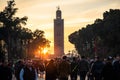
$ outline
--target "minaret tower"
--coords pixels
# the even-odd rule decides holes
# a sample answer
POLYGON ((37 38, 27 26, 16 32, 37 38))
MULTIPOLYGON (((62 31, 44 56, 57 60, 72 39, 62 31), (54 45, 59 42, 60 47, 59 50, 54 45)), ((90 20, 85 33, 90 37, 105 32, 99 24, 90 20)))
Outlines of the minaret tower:
POLYGON ((62 13, 59 7, 58 6, 56 13, 56 19, 54 19, 54 53, 56 57, 62 57, 60 56, 64 55, 64 19, 62 19, 62 13))

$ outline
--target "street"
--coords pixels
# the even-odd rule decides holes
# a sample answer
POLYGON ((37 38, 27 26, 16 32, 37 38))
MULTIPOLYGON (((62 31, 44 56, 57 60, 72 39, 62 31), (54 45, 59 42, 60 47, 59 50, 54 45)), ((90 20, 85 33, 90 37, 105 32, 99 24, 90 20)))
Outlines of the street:
MULTIPOLYGON (((43 75, 39 75, 38 73, 38 80, 45 80, 45 74, 43 75)), ((13 79, 11 80, 16 80, 15 76, 13 74, 13 79)), ((79 75, 77 80, 80 80, 79 75)), ((68 80, 72 80, 70 78, 70 76, 68 80)), ((58 80, 58 79, 57 78, 57 80, 58 80)), ((87 80, 87 79, 86 78, 86 80, 87 80)))

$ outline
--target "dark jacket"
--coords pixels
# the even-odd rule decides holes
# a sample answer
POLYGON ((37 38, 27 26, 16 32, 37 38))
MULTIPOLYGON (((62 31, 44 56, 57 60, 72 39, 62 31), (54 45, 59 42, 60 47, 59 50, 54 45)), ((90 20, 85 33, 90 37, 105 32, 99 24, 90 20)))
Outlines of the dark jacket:
POLYGON ((76 75, 78 71, 78 62, 74 61, 72 62, 71 63, 71 75, 74 74, 72 75, 76 75))
POLYGON ((102 61, 97 61, 93 63, 92 70, 91 71, 94 76, 97 75, 101 75, 101 73, 103 69, 104 65, 102 61))
POLYGON ((0 80, 11 80, 12 78, 12 70, 7 66, 1 65, 0 68, 0 80))
POLYGON ((64 60, 59 64, 58 73, 59 71, 59 77, 62 78, 67 78, 70 73, 70 65, 68 61, 64 60))
POLYGON ((86 73, 89 69, 89 64, 87 60, 83 59, 81 61, 80 59, 79 66, 79 71, 86 71, 86 73))
POLYGON ((24 70, 24 75, 23 76, 24 80, 35 80, 35 69, 33 68, 31 68, 31 71, 29 68, 25 67, 24 70))
POLYGON ((102 71, 102 76, 103 80, 116 80, 116 75, 113 67, 111 63, 109 62, 107 62, 104 67, 102 71))
POLYGON ((57 74, 57 69, 55 64, 54 61, 50 60, 52 61, 48 62, 48 64, 46 66, 46 79, 44 80, 56 80, 57 74))

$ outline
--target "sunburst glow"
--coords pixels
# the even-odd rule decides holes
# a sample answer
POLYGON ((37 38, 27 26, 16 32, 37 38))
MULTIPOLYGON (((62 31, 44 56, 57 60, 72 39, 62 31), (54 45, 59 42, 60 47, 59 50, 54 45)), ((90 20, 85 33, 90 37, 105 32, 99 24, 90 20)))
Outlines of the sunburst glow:
POLYGON ((45 54, 49 51, 45 48, 43 50, 44 55, 45 54))
MULTIPOLYGON (((68 40, 68 36, 75 31, 76 31, 89 24, 91 24, 93 23, 95 19, 99 18, 103 18, 102 17, 103 12, 108 11, 110 9, 120 9, 120 0, 15 0, 16 6, 16 8, 18 8, 17 14, 15 15, 19 17, 28 16, 28 18, 27 25, 23 27, 31 28, 29 29, 33 30, 38 29, 45 31, 46 37, 47 38, 52 42, 54 42, 53 39, 54 41, 53 36, 54 38, 53 31, 54 33, 53 28, 54 28, 53 21, 55 19, 56 15, 56 6, 58 6, 59 5, 62 12, 62 18, 63 18, 65 23, 64 24, 64 32, 65 32, 64 36, 65 52, 66 54, 69 50, 73 50, 74 49, 74 45, 70 44, 68 40)), ((6 2, 9 0, 0 0, 0 11, 2 11, 6 5, 6 2)), ((54 48, 53 44, 50 48, 50 53, 54 53, 53 48, 54 50, 54 48)), ((45 51, 46 53, 46 50, 45 51)))

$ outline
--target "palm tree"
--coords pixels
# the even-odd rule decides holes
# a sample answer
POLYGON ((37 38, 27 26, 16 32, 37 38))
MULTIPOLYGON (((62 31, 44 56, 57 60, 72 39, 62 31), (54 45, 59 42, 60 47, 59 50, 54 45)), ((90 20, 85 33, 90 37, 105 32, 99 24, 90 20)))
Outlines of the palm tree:
POLYGON ((4 26, 3 31, 6 31, 2 34, 7 36, 4 36, 7 38, 4 38, 4 41, 7 43, 8 47, 8 51, 9 59, 13 58, 12 57, 12 53, 11 53, 13 50, 14 49, 12 45, 13 45, 13 43, 10 42, 14 42, 14 43, 14 45, 17 39, 16 34, 18 30, 22 25, 20 24, 24 24, 25 26, 27 19, 27 17, 20 18, 18 17, 14 17, 15 13, 17 12, 18 8, 14 8, 15 4, 15 1, 13 0, 9 1, 8 0, 8 4, 2 12, 0 12, 0 22, 4 23, 3 24, 3 28, 4 26))

